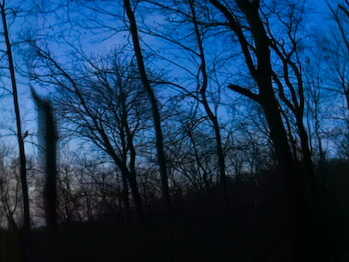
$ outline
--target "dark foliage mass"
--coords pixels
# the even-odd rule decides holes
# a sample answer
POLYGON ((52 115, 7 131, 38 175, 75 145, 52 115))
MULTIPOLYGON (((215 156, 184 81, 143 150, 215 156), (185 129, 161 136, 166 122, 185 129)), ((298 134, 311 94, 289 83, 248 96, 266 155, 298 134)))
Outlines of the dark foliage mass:
POLYGON ((309 1, 222 0, 114 1, 33 1, 26 3, 1 1, 0 8, 3 28, 0 35, 1 97, 5 104, 13 104, 13 112, 5 106, 0 113, 14 116, 15 129, 9 121, 1 122, 0 175, 0 261, 284 261, 348 261, 349 257, 349 160, 348 146, 349 122, 348 60, 349 50, 349 2, 344 0, 335 5, 330 3, 320 11, 327 14, 326 19, 320 16, 309 1), (26 108, 35 103, 32 112, 21 113, 25 93, 30 90, 32 95, 26 108), (5 138, 15 133, 16 142, 5 138), (320 18, 325 26, 318 28, 320 18))
MULTIPOLYGON (((115 258, 133 261, 145 260, 160 261, 200 261, 208 259, 223 261, 267 261, 272 254, 277 254, 278 250, 275 244, 280 235, 283 216, 278 213, 276 207, 275 185, 270 179, 271 173, 265 172, 259 175, 264 177, 259 186, 247 180, 235 180, 229 182, 228 190, 229 194, 229 211, 222 208, 222 202, 213 196, 205 193, 190 195, 180 201, 173 203, 173 215, 169 217, 154 210, 148 210, 146 223, 141 224, 135 220, 128 222, 117 216, 112 217, 109 215, 87 221, 73 221, 62 223, 54 228, 40 227, 32 230, 30 242, 32 261, 115 261, 115 258)), ((317 221, 319 225, 319 231, 317 237, 321 237, 321 249, 317 250, 318 256, 316 261, 345 261, 348 244, 349 225, 345 199, 349 198, 348 190, 349 182, 345 180, 345 176, 349 170, 347 163, 336 162, 328 165, 324 174, 328 187, 322 193, 323 199, 317 221), (327 176, 340 169, 336 176, 329 179, 327 176), (335 187, 338 191, 334 192, 335 187)), ((21 257, 20 248, 20 231, 2 231, 0 235, 2 261, 19 261, 21 257)), ((308 243, 302 243, 302 249, 303 255, 309 256, 307 247, 308 243)))

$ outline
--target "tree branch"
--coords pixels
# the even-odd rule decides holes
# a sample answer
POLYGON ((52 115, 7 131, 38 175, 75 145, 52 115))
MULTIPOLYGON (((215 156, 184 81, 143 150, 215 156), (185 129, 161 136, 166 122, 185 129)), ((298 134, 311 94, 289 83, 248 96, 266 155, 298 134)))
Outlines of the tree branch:
POLYGON ((256 102, 260 103, 260 97, 259 95, 254 93, 246 88, 242 87, 238 85, 233 84, 229 84, 228 87, 229 88, 234 91, 253 100, 256 102))

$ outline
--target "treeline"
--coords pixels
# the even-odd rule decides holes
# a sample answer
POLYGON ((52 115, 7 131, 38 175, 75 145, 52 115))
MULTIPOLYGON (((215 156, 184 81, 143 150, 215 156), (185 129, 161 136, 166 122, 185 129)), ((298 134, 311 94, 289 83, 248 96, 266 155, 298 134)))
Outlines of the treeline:
MULTIPOLYGON (((132 192, 127 188, 127 196, 125 200, 125 190, 122 179, 122 173, 115 167, 106 154, 102 155, 97 151, 87 155, 79 148, 78 150, 68 150, 60 156, 57 174, 57 207, 58 223, 82 222, 102 219, 124 221, 135 219, 136 215, 132 192)), ((210 142, 206 139, 193 149, 190 143, 183 141, 183 150, 170 157, 169 175, 169 181, 171 197, 176 208, 188 201, 196 201, 208 197, 216 198, 220 191, 216 172, 217 166, 217 159, 212 154, 212 148, 205 146, 210 142)), ((232 148, 227 152, 228 163, 236 158, 235 165, 229 164, 228 183, 230 190, 236 184, 250 184, 254 186, 264 182, 275 167, 269 157, 265 148, 265 155, 253 151, 256 144, 249 145, 252 141, 246 141, 246 145, 240 149, 240 154, 236 155, 237 151, 232 148), (258 163, 269 163, 263 166, 258 163)), ((19 172, 13 172, 19 165, 18 160, 12 150, 12 157, 7 155, 8 149, 2 157, 1 174, 1 199, 2 215, 1 224, 3 228, 20 229, 22 222, 22 216, 19 172)), ((161 188, 153 153, 144 156, 142 165, 136 166, 137 176, 137 183, 143 207, 150 215, 161 214, 164 210, 161 204, 161 188)), ((28 175, 28 185, 30 189, 31 217, 32 225, 36 227, 45 225, 44 199, 43 194, 45 186, 45 169, 41 162, 44 156, 40 155, 39 159, 29 158, 27 165, 28 175)), ((261 145, 258 152, 263 151, 261 145)), ((201 134, 197 139, 203 139, 201 134)))

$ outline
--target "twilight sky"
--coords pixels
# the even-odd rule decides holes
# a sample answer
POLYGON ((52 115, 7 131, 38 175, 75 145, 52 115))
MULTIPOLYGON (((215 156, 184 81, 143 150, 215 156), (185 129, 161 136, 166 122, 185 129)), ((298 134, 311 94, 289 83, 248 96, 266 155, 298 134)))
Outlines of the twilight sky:
MULTIPOLYGON (((314 20, 314 25, 321 31, 324 29, 324 25, 328 19, 328 15, 329 11, 328 12, 327 2, 334 6, 340 0, 307 0, 309 7, 313 8, 315 12, 314 16, 316 17, 314 20)), ((30 95, 25 92, 20 92, 25 94, 21 98, 22 103, 21 104, 22 115, 25 115, 25 118, 30 120, 25 122, 23 127, 24 131, 28 128, 29 129, 36 129, 36 125, 35 120, 36 116, 28 113, 32 110, 32 104, 30 100, 30 95), (35 124, 30 124, 31 120, 35 124)), ((46 1, 42 0, 38 0, 46 5, 50 5, 50 3, 57 3, 60 1, 48 0, 46 1)), ((3 134, 9 134, 7 124, 5 130, 3 134)), ((19 87, 25 89, 26 89, 26 82, 25 85, 19 87)), ((33 133, 36 131, 32 131, 29 133, 33 133)), ((13 104, 10 104, 11 109, 13 104)), ((7 113, 9 117, 11 115, 7 113)), ((54 17, 56 15, 51 15, 54 17)), ((39 22, 43 20, 39 20, 39 22)), ((5 119, 6 117, 2 118, 5 119)), ((20 32, 23 33, 25 32, 20 32)))

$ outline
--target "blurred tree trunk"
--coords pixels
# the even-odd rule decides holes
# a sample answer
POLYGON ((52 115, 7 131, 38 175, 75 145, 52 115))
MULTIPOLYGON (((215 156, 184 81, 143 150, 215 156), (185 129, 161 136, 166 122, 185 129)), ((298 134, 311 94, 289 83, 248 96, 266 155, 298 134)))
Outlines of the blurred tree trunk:
MULTIPOLYGON (((63 111, 67 110, 72 114, 74 123, 83 128, 83 134, 80 133, 109 155, 121 172, 122 184, 123 185, 122 196, 126 218, 128 220, 130 216, 131 207, 129 195, 129 187, 131 190, 138 218, 143 221, 143 205, 137 182, 137 174, 135 166, 136 156, 136 151, 134 145, 134 136, 138 129, 134 126, 132 130, 130 116, 135 112, 131 112, 135 107, 139 109, 136 100, 129 101, 129 99, 137 99, 137 97, 127 97, 130 95, 130 89, 135 83, 124 82, 124 80, 135 79, 128 74, 136 74, 136 70, 127 66, 123 70, 117 71, 125 66, 120 64, 106 73, 105 69, 99 69, 96 75, 98 79, 91 79, 89 74, 82 78, 76 79, 51 56, 49 52, 43 50, 39 47, 35 46, 38 52, 38 56, 49 63, 48 69, 50 73, 48 75, 53 78, 58 75, 62 77, 72 85, 68 87, 58 80, 55 84, 61 89, 62 97, 57 103, 63 111), (111 75, 116 76, 118 80, 113 86, 105 85, 111 75), (79 121, 75 123, 74 114, 79 115, 79 121), (102 107, 105 111, 100 115, 102 107), (64 95, 69 98, 65 100, 64 95), (75 99, 70 100, 71 96, 75 99), (88 82, 83 82, 81 79, 88 82)), ((91 59, 85 62, 98 68, 91 59)), ((43 82, 47 81, 42 79, 43 82)))
POLYGON ((43 153, 43 157, 45 162, 45 182, 43 194, 44 200, 44 209, 45 213, 46 223, 48 227, 55 227, 57 223, 57 158, 56 145, 58 137, 55 119, 53 109, 50 101, 44 99, 38 96, 34 90, 35 89, 31 89, 34 100, 38 108, 39 134, 41 142, 39 144, 43 153))

